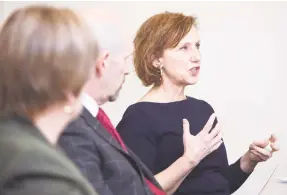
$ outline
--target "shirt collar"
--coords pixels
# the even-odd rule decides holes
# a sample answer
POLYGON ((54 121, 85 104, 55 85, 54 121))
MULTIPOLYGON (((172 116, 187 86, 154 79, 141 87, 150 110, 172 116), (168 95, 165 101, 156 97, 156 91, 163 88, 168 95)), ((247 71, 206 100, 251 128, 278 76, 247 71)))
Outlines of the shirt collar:
POLYGON ((81 101, 83 105, 92 115, 92 116, 96 117, 98 113, 99 109, 99 107, 97 103, 92 97, 85 93, 84 92, 81 98, 81 101))

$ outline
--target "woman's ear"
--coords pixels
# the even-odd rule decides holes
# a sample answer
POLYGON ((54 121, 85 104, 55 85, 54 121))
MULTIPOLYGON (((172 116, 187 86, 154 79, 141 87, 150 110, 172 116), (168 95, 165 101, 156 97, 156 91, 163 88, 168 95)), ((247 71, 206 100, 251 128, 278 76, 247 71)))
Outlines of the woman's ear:
POLYGON ((161 61, 158 57, 157 59, 153 54, 152 59, 152 65, 157 68, 161 68, 162 66, 161 61))
POLYGON ((64 109, 63 107, 65 113, 67 114, 71 114, 74 113, 76 106, 75 106, 78 102, 79 100, 80 102, 80 97, 77 97, 71 93, 67 94, 66 95, 66 101, 64 105, 64 109))

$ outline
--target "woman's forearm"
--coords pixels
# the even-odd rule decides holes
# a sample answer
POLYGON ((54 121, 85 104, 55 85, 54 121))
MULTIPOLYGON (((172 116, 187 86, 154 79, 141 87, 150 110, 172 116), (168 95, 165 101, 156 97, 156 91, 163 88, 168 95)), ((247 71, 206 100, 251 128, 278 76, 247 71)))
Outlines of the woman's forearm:
POLYGON ((258 163, 251 161, 249 157, 248 156, 248 152, 246 153, 241 157, 240 162, 240 167, 242 171, 248 174, 250 174, 252 171, 253 173, 253 171, 258 163))
POLYGON ((185 157, 181 157, 178 159, 166 169, 163 171, 155 175, 155 177, 158 182, 162 187, 167 194, 172 194, 174 193, 185 178, 195 167, 197 165, 190 163, 185 157))
POLYGON ((188 173, 173 186, 173 188, 166 192, 167 194, 168 195, 173 195, 176 190, 177 190, 180 185, 184 180, 186 177, 190 172, 188 173))

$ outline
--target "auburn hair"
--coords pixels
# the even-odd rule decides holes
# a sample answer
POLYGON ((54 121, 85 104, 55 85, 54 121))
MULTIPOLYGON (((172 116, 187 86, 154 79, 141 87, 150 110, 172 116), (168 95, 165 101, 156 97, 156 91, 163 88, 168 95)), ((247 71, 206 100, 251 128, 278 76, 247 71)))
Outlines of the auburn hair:
POLYGON ((192 16, 187 16, 181 13, 164 12, 153 16, 148 19, 142 24, 137 32, 133 42, 134 44, 134 53, 133 58, 135 70, 137 75, 140 79, 144 86, 148 86, 152 85, 159 86, 161 83, 161 79, 160 70, 152 64, 154 59, 158 58, 162 56, 165 49, 172 48, 176 47, 181 40, 181 39, 185 37, 194 25, 196 25, 196 18, 192 16))

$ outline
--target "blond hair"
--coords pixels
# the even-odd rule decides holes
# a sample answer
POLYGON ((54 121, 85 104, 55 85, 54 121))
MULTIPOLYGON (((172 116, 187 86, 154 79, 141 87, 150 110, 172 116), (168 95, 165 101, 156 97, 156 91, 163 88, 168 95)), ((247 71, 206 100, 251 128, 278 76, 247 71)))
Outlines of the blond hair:
POLYGON ((16 114, 33 116, 45 110, 51 105, 65 101, 69 92, 78 96, 83 86, 87 80, 92 67, 98 56, 98 48, 97 43, 92 33, 83 20, 71 10, 44 6, 33 6, 16 10, 11 14, 2 26, 0 34, 0 116, 10 116, 16 114))

